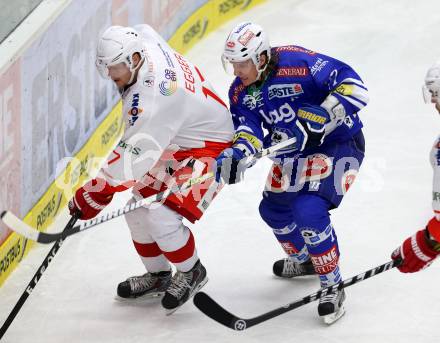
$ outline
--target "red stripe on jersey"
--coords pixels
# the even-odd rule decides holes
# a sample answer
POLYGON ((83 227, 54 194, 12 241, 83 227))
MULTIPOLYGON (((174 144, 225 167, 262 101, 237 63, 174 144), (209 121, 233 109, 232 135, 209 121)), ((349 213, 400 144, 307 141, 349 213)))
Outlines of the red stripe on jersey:
POLYGON ((206 81, 205 80, 199 69, 195 66, 194 67, 195 69, 198 74, 199 77, 201 81, 202 82, 206 81))
POLYGON ((163 253, 162 252, 157 244, 158 243, 139 243, 135 241, 133 241, 135 247, 139 255, 143 257, 155 257, 159 256, 163 253))
MULTIPOLYGON (((227 109, 228 109, 228 107, 218 95, 214 92, 206 87, 202 85, 202 91, 206 98, 208 98, 208 96, 212 98, 223 106, 227 109)), ((205 80, 199 69, 195 66, 194 67, 195 69, 198 74, 201 81, 203 83, 205 80)))
POLYGON ((192 257, 194 255, 195 247, 195 243, 194 238, 191 231, 189 231, 190 234, 188 240, 184 246, 177 250, 169 252, 163 251, 163 253, 168 260, 173 263, 180 263, 185 261, 192 257))
POLYGON ((201 148, 194 148, 186 150, 182 150, 178 151, 173 154, 174 158, 178 161, 182 161, 186 158, 191 157, 198 159, 205 157, 215 158, 225 149, 231 146, 233 142, 226 142, 228 143, 220 142, 215 142, 205 141, 205 147, 201 148))
POLYGON ((109 165, 115 162, 120 159, 121 155, 117 152, 115 150, 111 151, 116 155, 114 158, 108 161, 108 165, 109 165))
POLYGON ((122 192, 128 189, 133 187, 137 182, 134 180, 129 180, 127 181, 122 183, 116 186, 113 186, 114 191, 117 192, 122 192))

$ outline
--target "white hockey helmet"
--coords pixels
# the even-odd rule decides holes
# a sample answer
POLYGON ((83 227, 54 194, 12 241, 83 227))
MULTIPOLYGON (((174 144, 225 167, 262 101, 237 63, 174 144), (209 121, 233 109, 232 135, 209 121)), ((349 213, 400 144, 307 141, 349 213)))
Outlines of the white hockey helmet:
POLYGON ((440 105, 440 61, 439 61, 429 68, 427 73, 425 77, 425 83, 422 88, 423 90, 423 95, 425 103, 435 102, 440 105))
POLYGON ((233 75, 233 70, 232 63, 237 62, 242 62, 251 59, 256 68, 259 73, 258 78, 260 77, 262 71, 267 67, 267 63, 260 69, 259 67, 260 57, 263 52, 266 52, 267 56, 267 61, 269 61, 271 57, 271 50, 268 37, 261 26, 250 22, 242 22, 232 29, 226 40, 222 57, 223 66, 226 72, 233 75))
POLYGON ((140 62, 135 68, 132 57, 134 53, 139 53, 142 61, 145 57, 145 48, 140 35, 136 30, 130 27, 112 26, 104 31, 98 42, 97 47, 96 59, 95 63, 98 70, 102 77, 106 78, 110 78, 108 67, 123 63, 127 66, 132 74, 130 81, 131 82, 134 76, 134 72, 141 64, 140 62))

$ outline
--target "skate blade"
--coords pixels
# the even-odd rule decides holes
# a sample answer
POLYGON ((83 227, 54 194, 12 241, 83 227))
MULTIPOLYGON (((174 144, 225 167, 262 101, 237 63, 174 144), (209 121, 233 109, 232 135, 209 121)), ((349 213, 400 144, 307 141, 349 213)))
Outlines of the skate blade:
POLYGON ((341 306, 339 310, 337 312, 329 314, 329 315, 322 316, 323 320, 325 324, 330 325, 337 321, 339 319, 345 314, 345 310, 344 306, 341 306))
POLYGON ((189 300, 193 297, 195 293, 196 293, 207 283, 209 279, 206 277, 191 293, 186 302, 177 307, 173 309, 165 309, 165 313, 167 317, 168 316, 172 314, 176 311, 182 306, 189 300))
POLYGON ((139 302, 143 302, 152 299, 163 297, 163 296, 165 292, 154 292, 156 293, 151 293, 143 295, 138 297, 132 298, 124 298, 117 295, 114 296, 114 299, 119 302, 126 302, 130 303, 139 302))

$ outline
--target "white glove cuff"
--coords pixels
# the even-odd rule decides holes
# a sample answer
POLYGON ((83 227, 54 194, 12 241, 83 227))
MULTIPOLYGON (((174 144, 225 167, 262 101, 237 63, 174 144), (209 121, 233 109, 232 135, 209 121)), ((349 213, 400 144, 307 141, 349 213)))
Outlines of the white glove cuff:
POLYGON ((336 97, 330 94, 322 103, 320 106, 324 108, 329 114, 331 119, 329 123, 325 127, 325 131, 327 135, 334 130, 338 126, 342 124, 344 119, 345 119, 346 113, 344 106, 342 105, 336 97))

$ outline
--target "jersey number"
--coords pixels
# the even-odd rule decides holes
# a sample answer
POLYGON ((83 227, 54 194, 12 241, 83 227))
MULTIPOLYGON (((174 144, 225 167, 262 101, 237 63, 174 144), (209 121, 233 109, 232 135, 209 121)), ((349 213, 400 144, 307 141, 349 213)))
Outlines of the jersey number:
POLYGON ((212 98, 226 108, 228 108, 227 106, 218 95, 208 88, 203 85, 203 83, 205 80, 200 71, 195 65, 194 67, 197 72, 202 83, 202 91, 206 98, 208 98, 208 96, 212 98))

